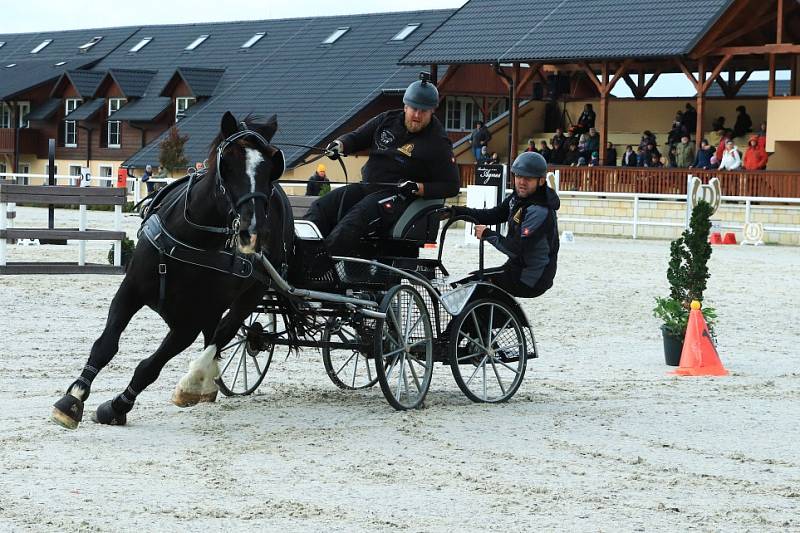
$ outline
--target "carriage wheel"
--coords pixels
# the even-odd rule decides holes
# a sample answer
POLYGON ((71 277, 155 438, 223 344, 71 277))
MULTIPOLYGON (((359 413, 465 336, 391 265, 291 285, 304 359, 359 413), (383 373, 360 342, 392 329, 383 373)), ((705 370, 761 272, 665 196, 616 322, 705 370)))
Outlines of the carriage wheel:
POLYGON ((255 312, 248 317, 230 343, 220 351, 221 363, 220 374, 216 381, 221 392, 227 396, 240 396, 252 394, 262 382, 270 365, 275 347, 274 344, 264 344, 264 332, 276 333, 278 326, 278 319, 274 313, 255 312))
POLYGON ((382 302, 379 310, 386 314, 386 318, 377 321, 374 345, 374 354, 379 383, 386 399, 396 409, 401 410, 412 409, 421 406, 429 389, 433 368, 433 337, 431 323, 427 308, 418 291, 409 285, 398 285, 389 290, 382 302))
POLYGON ((331 347, 328 343, 333 342, 351 344, 358 344, 362 343, 362 337, 353 325, 332 317, 326 324, 321 340, 323 361, 325 368, 330 379, 336 386, 342 389, 351 390, 369 388, 377 383, 378 377, 365 353, 356 347, 331 347))
POLYGON ((506 401, 514 395, 520 386, 526 370, 527 351, 525 338, 520 321, 514 312, 502 302, 483 299, 468 304, 462 312, 453 319, 449 346, 451 370, 460 389, 471 401, 478 402, 498 403, 506 401))

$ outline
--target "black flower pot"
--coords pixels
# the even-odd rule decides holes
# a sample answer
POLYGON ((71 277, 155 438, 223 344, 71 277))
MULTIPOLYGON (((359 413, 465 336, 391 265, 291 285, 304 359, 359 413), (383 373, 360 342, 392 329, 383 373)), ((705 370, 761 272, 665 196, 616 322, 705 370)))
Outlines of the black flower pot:
POLYGON ((683 338, 674 335, 667 330, 665 326, 661 326, 665 358, 665 361, 668 366, 679 366, 681 354, 683 347, 683 338))

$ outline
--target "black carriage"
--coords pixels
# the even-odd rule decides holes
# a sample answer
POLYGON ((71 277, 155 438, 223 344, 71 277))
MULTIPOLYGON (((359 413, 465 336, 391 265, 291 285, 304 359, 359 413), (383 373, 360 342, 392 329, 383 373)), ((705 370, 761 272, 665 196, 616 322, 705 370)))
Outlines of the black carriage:
MULTIPOLYGON (((448 364, 460 389, 472 402, 506 402, 516 393, 523 380, 528 359, 538 357, 533 332, 520 305, 511 295, 484 280, 460 284, 447 282, 448 272, 441 259, 446 232, 455 220, 451 219, 442 229, 437 259, 419 258, 419 250, 425 243, 435 243, 440 228, 438 213, 443 201, 417 199, 410 206, 388 234, 372 236, 358 244, 358 257, 329 257, 315 226, 307 221, 292 221, 295 232, 295 255, 284 276, 264 257, 260 257, 272 286, 252 315, 244 321, 232 342, 221 350, 219 388, 225 395, 247 395, 255 391, 265 377, 277 346, 312 347, 321 350, 325 369, 332 382, 342 389, 363 389, 379 383, 388 402, 398 410, 421 407, 429 388, 435 363, 448 364)), ((285 213, 292 212, 286 195, 276 186, 283 200, 285 213)))

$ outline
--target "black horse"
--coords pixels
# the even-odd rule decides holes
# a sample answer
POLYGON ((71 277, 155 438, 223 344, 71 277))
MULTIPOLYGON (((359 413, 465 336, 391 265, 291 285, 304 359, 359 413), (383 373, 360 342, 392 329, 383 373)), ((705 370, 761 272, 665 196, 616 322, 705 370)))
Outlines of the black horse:
POLYGON ((75 429, 82 418, 83 406, 90 393, 92 381, 117 353, 119 338, 135 313, 146 305, 157 311, 169 327, 169 332, 155 352, 139 363, 127 388, 113 399, 100 405, 93 418, 100 423, 123 426, 137 396, 156 379, 167 362, 190 345, 202 333, 207 348, 181 381, 173 397, 174 403, 183 406, 216 399, 217 346, 224 346, 236 331, 231 325, 252 309, 264 292, 264 284, 257 279, 254 252, 267 249, 286 237, 275 232, 270 233, 267 213, 274 197, 273 181, 279 178, 284 169, 283 153, 269 143, 278 128, 275 115, 263 124, 249 117, 240 123, 228 112, 221 120, 221 131, 212 144, 209 156, 210 168, 205 172, 183 178, 154 198, 143 223, 138 244, 123 280, 112 301, 104 331, 93 345, 89 358, 80 375, 54 407, 52 419, 64 427, 75 429), (230 308, 229 316, 220 324, 223 313, 230 308))

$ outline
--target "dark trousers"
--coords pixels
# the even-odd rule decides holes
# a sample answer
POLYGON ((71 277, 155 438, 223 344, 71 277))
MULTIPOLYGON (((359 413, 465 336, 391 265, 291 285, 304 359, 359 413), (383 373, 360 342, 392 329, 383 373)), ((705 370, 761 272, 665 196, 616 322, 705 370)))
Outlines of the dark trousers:
POLYGON ((357 247, 358 241, 365 236, 386 230, 398 220, 408 204, 406 200, 398 196, 395 188, 383 188, 359 183, 345 186, 333 190, 317 200, 311 205, 304 219, 314 222, 324 237, 326 246, 332 255, 350 255, 357 247), (392 198, 391 202, 385 200, 392 198))
MULTIPOLYGON (((492 283, 515 297, 526 298, 534 298, 540 296, 550 288, 552 287, 552 281, 545 281, 541 278, 533 288, 520 281, 520 271, 507 265, 497 267, 484 269, 484 280, 492 283)), ((478 272, 472 272, 468 277, 458 282, 461 283, 478 280, 478 272)))

